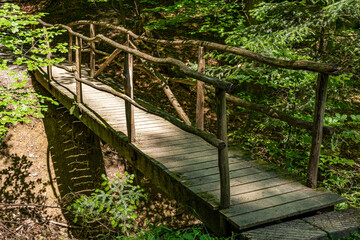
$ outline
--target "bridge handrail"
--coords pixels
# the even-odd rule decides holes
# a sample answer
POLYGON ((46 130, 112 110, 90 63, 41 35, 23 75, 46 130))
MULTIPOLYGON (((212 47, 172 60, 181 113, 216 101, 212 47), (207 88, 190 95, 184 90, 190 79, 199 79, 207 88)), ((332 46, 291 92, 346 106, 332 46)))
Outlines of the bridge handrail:
MULTIPOLYGON (((230 92, 234 88, 232 84, 191 69, 184 63, 179 60, 172 58, 157 58, 122 44, 116 42, 100 34, 91 37, 87 37, 77 32, 73 31, 71 27, 61 24, 50 24, 38 19, 39 23, 46 27, 59 27, 67 30, 70 35, 70 46, 72 41, 72 36, 76 36, 76 69, 75 73, 77 102, 82 104, 82 88, 81 83, 90 85, 92 83, 81 78, 81 56, 82 40, 92 43, 98 40, 102 40, 109 45, 128 53, 125 63, 126 80, 125 89, 126 95, 110 89, 102 89, 95 85, 91 86, 99 90, 105 91, 110 90, 109 92, 124 99, 125 103, 126 120, 129 140, 130 144, 133 140, 135 135, 133 108, 134 105, 144 110, 149 112, 149 109, 136 103, 132 98, 132 93, 133 89, 132 82, 132 78, 133 64, 132 55, 134 55, 154 63, 176 66, 182 72, 187 76, 191 77, 214 86, 216 90, 216 95, 218 126, 217 137, 200 129, 184 124, 177 120, 172 122, 173 118, 165 117, 168 120, 184 130, 195 134, 202 138, 211 144, 218 148, 218 158, 220 177, 220 208, 223 209, 230 207, 230 183, 228 157, 227 134, 226 99, 226 92, 230 92)), ((48 69, 49 80, 52 78, 51 71, 51 65, 48 69)), ((159 111, 152 111, 152 113, 159 115, 159 111)), ((90 34, 95 34, 90 28, 90 34)), ((117 54, 115 49, 113 56, 117 54)), ((91 49, 92 53, 96 49, 91 49)), ((128 43, 130 42, 128 34, 128 43)), ((90 71, 94 74, 93 70, 90 71)), ((95 65, 91 63, 94 67, 95 65)))
MULTIPOLYGON (((82 101, 81 92, 81 83, 88 84, 92 82, 81 79, 81 41, 84 40, 91 43, 90 56, 91 76, 98 75, 101 71, 94 73, 95 66, 93 57, 96 50, 94 46, 95 42, 100 40, 117 49, 110 55, 109 59, 114 58, 121 50, 127 53, 126 64, 124 68, 127 75, 126 78, 125 91, 126 95, 112 90, 109 92, 126 100, 126 115, 128 129, 129 141, 133 141, 131 135, 136 135, 129 130, 134 130, 133 117, 133 112, 129 106, 136 106, 146 111, 150 110, 136 103, 132 98, 132 77, 133 65, 132 54, 141 58, 157 64, 171 65, 176 67, 187 76, 194 78, 198 80, 198 87, 202 88, 201 82, 207 83, 214 86, 217 106, 218 132, 216 137, 200 129, 189 126, 177 120, 165 118, 186 131, 196 134, 219 149, 218 153, 219 161, 221 202, 220 208, 228 208, 230 204, 230 188, 228 158, 227 139, 226 98, 226 92, 230 92, 234 88, 232 84, 202 73, 200 65, 201 54, 203 54, 203 47, 210 49, 231 53, 265 64, 281 68, 296 70, 305 70, 318 72, 318 77, 316 93, 316 99, 311 149, 310 153, 308 171, 308 186, 315 188, 317 181, 317 175, 320 152, 323 133, 323 124, 329 75, 336 75, 340 74, 340 68, 335 64, 328 64, 302 60, 290 60, 278 59, 263 55, 247 50, 239 48, 211 42, 194 40, 178 40, 172 41, 155 39, 137 35, 131 31, 125 28, 101 22, 82 20, 69 24, 72 26, 79 24, 90 24, 90 37, 87 37, 77 32, 73 31, 71 27, 61 24, 49 24, 39 19, 39 21, 43 26, 50 27, 57 26, 67 30, 70 35, 70 44, 71 46, 72 36, 76 36, 76 45, 79 47, 76 49, 77 77, 76 75, 78 103, 82 101), (164 58, 159 58, 152 56, 133 48, 129 47, 130 40, 130 36, 134 38, 149 42, 156 44, 171 45, 198 46, 200 51, 199 58, 199 67, 198 71, 194 71, 181 61, 170 57, 164 58), (127 34, 128 41, 126 46, 110 39, 101 34, 95 35, 94 29, 94 25, 98 25, 113 28, 127 34)), ((47 69, 50 77, 51 70, 47 69)), ((99 87, 94 85, 94 87, 100 90, 99 87)), ((71 56, 69 52, 69 61, 71 56)), ((158 115, 155 110, 154 114, 158 115)))
POLYGON ((92 37, 88 37, 81 34, 72 30, 72 28, 66 25, 60 24, 50 24, 45 22, 40 19, 37 20, 44 26, 49 27, 60 27, 66 29, 70 33, 75 36, 80 38, 88 42, 93 42, 97 40, 101 40, 109 45, 128 53, 132 54, 139 57, 154 63, 162 65, 171 65, 176 67, 187 76, 200 80, 216 87, 224 90, 227 92, 231 92, 232 88, 233 88, 233 84, 219 79, 193 70, 189 68, 186 64, 179 60, 170 57, 164 58, 159 58, 152 56, 119 43, 112 40, 112 39, 108 38, 101 34, 97 34, 96 36, 92 37))
MULTIPOLYGON (((83 80, 79 74, 76 78, 76 80, 93 87, 101 91, 108 92, 121 98, 135 106, 143 110, 148 112, 162 117, 168 120, 184 130, 199 136, 212 145, 219 149, 224 149, 226 145, 224 141, 217 138, 212 134, 202 130, 185 124, 170 115, 152 108, 148 106, 143 106, 127 96, 115 90, 111 90, 106 88, 101 88, 93 84, 89 81, 83 80)), ((38 20, 43 26, 50 27, 57 26, 61 26, 69 31, 73 35, 90 42, 95 41, 97 38, 95 37, 87 37, 81 34, 74 31, 69 27, 65 25, 59 24, 54 25, 46 23, 39 19, 38 20)), ((74 72, 78 74, 80 73, 75 69, 60 65, 59 63, 54 65, 69 72, 74 72)), ((119 44, 110 39, 115 47, 119 45, 127 49, 129 53, 132 53, 132 49, 124 45, 119 44)), ((215 79, 219 82, 225 82, 221 80, 215 79)), ((95 80, 97 79, 89 77, 89 79, 95 80)), ((145 54, 152 58, 156 58, 149 55, 145 54)), ((142 55, 142 52, 135 50, 136 52, 140 52, 142 55)), ((199 73, 194 71, 190 69, 192 72, 199 73)), ((181 61, 174 59, 175 60, 182 63, 181 61)), ((96 36, 103 36, 101 34, 96 36)), ((200 75, 208 76, 204 74, 200 75)), ((102 37, 99 37, 100 40, 102 37)), ((220 86, 215 85, 216 87, 220 86)), ((127 52, 126 50, 123 51, 127 52)))
POLYGON ((138 35, 131 31, 123 27, 99 21, 84 20, 80 20, 67 24, 71 26, 86 24, 92 24, 110 28, 118 30, 124 33, 128 34, 135 39, 137 39, 156 44, 165 45, 200 46, 208 48, 206 49, 218 50, 223 52, 232 53, 246 58, 251 60, 271 66, 288 69, 295 70, 306 70, 320 73, 324 73, 330 75, 339 75, 341 72, 341 70, 337 64, 333 63, 328 64, 305 60, 289 60, 274 58, 264 55, 248 50, 240 48, 212 42, 207 41, 195 40, 167 40, 151 38, 142 35, 138 35))

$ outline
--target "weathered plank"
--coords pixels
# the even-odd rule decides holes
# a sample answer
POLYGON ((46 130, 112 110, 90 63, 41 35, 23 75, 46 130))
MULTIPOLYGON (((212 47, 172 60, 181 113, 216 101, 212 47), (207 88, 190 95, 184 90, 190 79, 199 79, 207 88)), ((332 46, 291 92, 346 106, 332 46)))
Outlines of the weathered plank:
POLYGON ((156 160, 157 158, 160 162, 173 161, 183 160, 192 158, 193 159, 197 157, 203 157, 205 158, 209 156, 213 156, 213 155, 217 154, 217 150, 213 150, 209 151, 206 151, 194 153, 187 154, 183 154, 179 156, 178 155, 176 156, 156 156, 156 160))
POLYGON ((159 145, 161 146, 156 146, 152 145, 151 147, 143 147, 142 150, 147 153, 167 152, 177 151, 179 150, 182 151, 186 150, 185 151, 189 149, 190 151, 197 150, 207 150, 212 149, 211 146, 209 146, 205 145, 201 146, 194 144, 189 144, 189 142, 185 142, 182 144, 174 144, 166 146, 159 145))
MULTIPOLYGON (((194 179, 202 177, 211 175, 216 174, 219 172, 219 168, 217 167, 212 167, 207 169, 203 169, 195 170, 195 171, 182 174, 181 173, 181 178, 187 180, 194 179)), ((250 166, 243 163, 232 163, 230 164, 229 165, 229 171, 235 171, 241 169, 247 168, 250 166)))
MULTIPOLYGON (((259 171, 258 169, 254 168, 247 168, 236 171, 238 175, 232 179, 232 174, 230 173, 230 187, 244 185, 246 184, 255 183, 259 181, 269 180, 277 177, 275 176, 277 175, 266 172, 259 171)), ((192 190, 196 192, 202 192, 215 191, 219 189, 220 187, 219 183, 216 178, 211 179, 202 178, 201 181, 194 181, 194 184, 192 184, 192 190)))
POLYGON ((214 149, 209 147, 210 146, 196 146, 192 148, 190 148, 174 149, 170 151, 148 151, 144 150, 145 153, 151 156, 155 156, 156 158, 175 157, 179 156, 184 157, 185 155, 185 157, 189 155, 194 156, 207 156, 203 153, 210 151, 213 151, 214 153, 214 149))
POLYGON ((311 191, 310 189, 306 189, 302 187, 303 188, 296 188, 292 191, 284 193, 275 194, 266 198, 255 198, 245 203, 241 203, 236 205, 232 205, 230 209, 229 208, 225 216, 231 217, 245 214, 258 211, 262 209, 267 209, 267 208, 279 206, 287 203, 294 202, 322 195, 325 194, 315 191, 311 191))
POLYGON ((325 194, 293 202, 283 204, 275 207, 264 209, 247 214, 237 216, 228 218, 231 222, 241 230, 248 228, 266 223, 273 222, 280 219, 313 211, 331 206, 336 202, 341 201, 338 195, 332 194, 325 194))
POLYGON ((189 145, 193 146, 195 144, 203 142, 201 139, 195 138, 190 142, 188 139, 189 138, 184 137, 186 138, 176 140, 176 142, 164 140, 160 138, 161 139, 154 139, 150 141, 143 142, 138 144, 139 143, 135 144, 140 148, 145 150, 146 149, 154 149, 156 152, 156 149, 169 148, 173 146, 180 146, 185 145, 189 146, 189 145))
MULTIPOLYGON (((241 194, 252 192, 269 188, 283 185, 291 183, 290 181, 289 181, 282 178, 278 177, 277 178, 273 178, 259 181, 250 183, 248 184, 237 185, 232 187, 232 193, 231 191, 232 196, 240 195, 241 194)), ((217 190, 211 190, 213 191, 208 191, 209 193, 217 195, 216 194, 217 190)))

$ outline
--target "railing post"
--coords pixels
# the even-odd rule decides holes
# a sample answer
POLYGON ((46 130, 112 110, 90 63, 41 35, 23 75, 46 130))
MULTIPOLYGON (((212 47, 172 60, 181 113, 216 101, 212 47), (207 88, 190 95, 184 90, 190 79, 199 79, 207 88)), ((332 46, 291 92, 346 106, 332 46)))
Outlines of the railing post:
MULTIPOLYGON (((47 71, 49 79, 50 81, 52 78, 52 67, 49 63, 47 66, 47 71)), ((46 45, 49 51, 51 50, 50 45, 49 39, 46 33, 45 35, 46 45)), ((48 61, 49 60, 50 62, 51 58, 51 52, 47 53, 46 57, 48 61)), ((43 28, 46 29, 46 27, 43 28)))
POLYGON ((220 175, 220 208, 223 209, 229 208, 230 204, 230 180, 229 175, 228 152, 227 127, 226 104, 226 92, 222 89, 216 88, 217 117, 218 127, 217 137, 221 140, 225 142, 226 147, 222 149, 218 149, 218 163, 220 175))
POLYGON ((313 128, 312 137, 312 142, 309 160, 308 166, 307 177, 307 186, 313 188, 317 188, 317 182, 318 168, 320 156, 321 148, 323 133, 323 124, 327 95, 327 88, 329 80, 329 74, 319 73, 318 76, 316 91, 316 100, 315 107, 313 128))
MULTIPOLYGON (((34 32, 32 34, 32 38, 33 40, 31 44, 31 48, 33 51, 33 47, 34 48, 36 44, 35 39, 34 32)), ((37 30, 36 29, 36 26, 34 24, 32 25, 31 26, 31 30, 33 31, 37 30)))
MULTIPOLYGON (((204 129, 204 107, 205 87, 205 83, 201 81, 197 80, 197 95, 196 114, 196 127, 202 130, 204 129)), ((204 47, 199 47, 198 64, 198 72, 203 73, 205 73, 205 64, 204 51, 204 47)))
MULTIPOLYGON (((78 78, 81 79, 82 76, 81 71, 81 57, 82 43, 82 39, 78 37, 76 37, 76 43, 75 41, 76 47, 76 67, 77 73, 76 73, 78 78)), ((76 82, 76 89, 77 101, 78 103, 82 103, 83 102, 82 91, 82 86, 81 82, 77 81, 76 82)))
POLYGON ((68 63, 70 63, 71 65, 72 61, 72 55, 73 51, 72 53, 73 49, 72 51, 73 41, 73 36, 69 31, 69 42, 68 57, 68 63))
MULTIPOLYGON (((124 86, 125 88, 125 94, 132 99, 133 99, 133 55, 129 53, 126 53, 124 68, 125 82, 124 86)), ((127 130, 129 141, 130 143, 135 142, 135 134, 134 113, 134 109, 133 105, 126 101, 125 104, 126 116, 127 130)), ((130 36, 128 33, 127 38, 127 45, 130 46, 130 36)))
MULTIPOLYGON (((91 42, 90 45, 90 77, 92 77, 93 78, 95 74, 95 42, 91 42)), ((90 38, 96 37, 95 36, 95 28, 94 24, 90 24, 90 38)))

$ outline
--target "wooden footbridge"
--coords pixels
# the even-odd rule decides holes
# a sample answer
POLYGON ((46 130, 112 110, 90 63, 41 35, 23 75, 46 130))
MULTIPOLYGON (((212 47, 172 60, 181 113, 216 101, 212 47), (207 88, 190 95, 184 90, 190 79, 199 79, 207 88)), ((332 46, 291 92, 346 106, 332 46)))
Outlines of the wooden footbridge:
MULTIPOLYGON (((345 200, 339 196, 326 191, 318 191, 304 186, 299 183, 263 169, 243 154, 229 152, 227 145, 226 92, 231 91, 231 84, 204 74, 204 61, 200 55, 199 71, 190 70, 182 61, 171 58, 156 58, 138 50, 131 42, 131 38, 166 45, 186 45, 199 46, 202 52, 203 48, 222 50, 278 67, 319 72, 317 104, 313 129, 313 141, 309 171, 310 186, 314 187, 316 183, 317 167, 323 131, 323 120, 326 95, 326 86, 329 76, 337 71, 336 66, 304 61, 289 61, 273 59, 244 50, 213 43, 193 41, 173 41, 157 40, 138 36, 126 29, 103 23, 80 21, 75 24, 90 24, 90 37, 85 36, 64 25, 56 25, 70 32, 70 46, 76 36, 76 68, 72 63, 72 51, 69 52, 69 63, 45 68, 34 71, 35 78, 54 96, 97 135, 113 147, 135 167, 172 197, 193 209, 201 220, 214 231, 220 234, 225 234, 231 231, 241 231, 261 225, 330 207, 345 200), (133 99, 133 55, 148 62, 175 66, 186 75, 198 80, 199 99, 198 103, 197 128, 188 125, 171 116, 133 99), (96 79, 109 63, 121 51, 126 54, 124 69, 126 80, 124 93, 116 91, 96 79), (216 137, 202 130, 203 83, 212 85, 216 90, 218 128, 216 137), (103 41, 116 49, 99 69, 95 70, 95 54, 99 51, 94 47, 97 41, 103 41), (125 44, 118 43, 102 35, 95 35, 94 24, 104 27, 109 27, 127 35, 127 40, 125 44), (90 69, 86 70, 81 64, 82 40, 90 42, 90 69)), ((46 28, 52 25, 40 21, 46 28)))

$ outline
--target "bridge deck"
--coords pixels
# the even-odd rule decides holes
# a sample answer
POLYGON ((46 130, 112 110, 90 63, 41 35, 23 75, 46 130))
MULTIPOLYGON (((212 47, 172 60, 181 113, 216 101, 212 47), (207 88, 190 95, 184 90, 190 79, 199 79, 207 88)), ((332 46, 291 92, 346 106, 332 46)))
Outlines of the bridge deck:
MULTIPOLYGON (((205 204, 207 208, 217 212, 219 217, 226 221, 232 229, 241 230, 293 216, 329 207, 344 201, 342 197, 326 191, 316 191, 308 188, 295 181, 283 178, 276 174, 258 167, 256 163, 239 154, 229 154, 231 185, 231 205, 229 209, 219 211, 218 206, 220 195, 219 173, 217 162, 217 149, 200 138, 182 130, 163 119, 135 108, 135 122, 136 140, 135 147, 164 169, 164 174, 171 173, 182 187, 194 193, 191 197, 198 198, 193 200, 205 204)), ((102 92, 83 84, 83 93, 85 105, 103 119, 114 131, 126 134, 125 105, 123 100, 108 93, 102 92)), ((56 84, 51 85, 73 100, 75 95, 75 81, 73 75, 59 68, 53 67, 53 74, 56 84)), ((179 187, 172 189, 164 189, 168 192, 178 191, 179 187)), ((207 216, 203 214, 199 217, 206 221, 207 216)), ((84 71, 83 78, 88 75, 84 71)))

